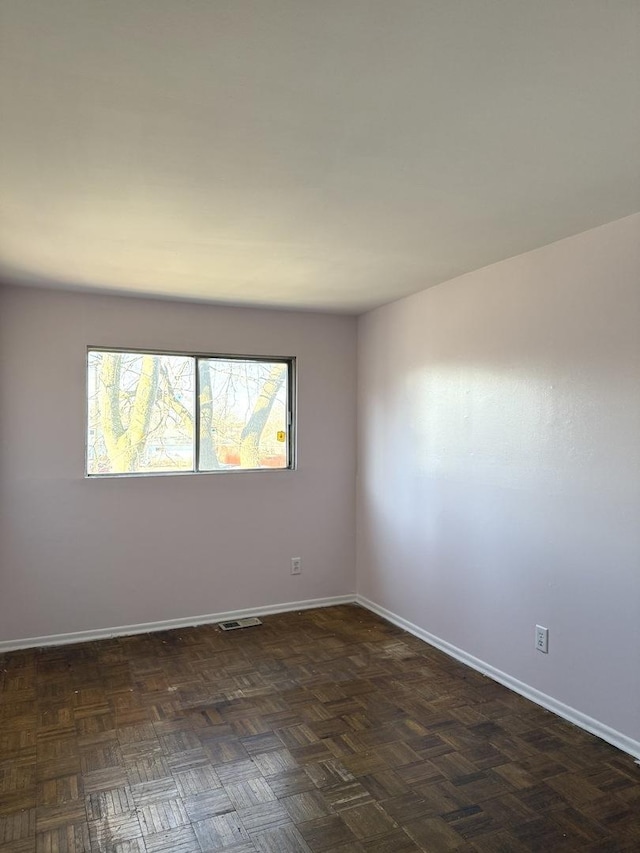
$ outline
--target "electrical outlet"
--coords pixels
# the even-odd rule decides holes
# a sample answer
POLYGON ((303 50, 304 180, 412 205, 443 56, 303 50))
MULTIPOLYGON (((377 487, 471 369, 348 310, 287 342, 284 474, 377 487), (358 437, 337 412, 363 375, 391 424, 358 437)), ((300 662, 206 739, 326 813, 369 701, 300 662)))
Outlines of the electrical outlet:
POLYGON ((291 575, 297 575, 301 574, 301 557, 292 557, 291 560, 291 575))
POLYGON ((548 652, 549 633, 548 628, 538 625, 536 625, 535 632, 535 646, 538 651, 547 654, 548 652))

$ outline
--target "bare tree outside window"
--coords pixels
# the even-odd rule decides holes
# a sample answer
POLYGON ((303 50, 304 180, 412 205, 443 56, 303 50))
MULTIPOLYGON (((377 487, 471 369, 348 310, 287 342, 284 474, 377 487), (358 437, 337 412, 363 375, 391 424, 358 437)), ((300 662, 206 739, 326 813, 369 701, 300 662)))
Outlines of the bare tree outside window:
POLYGON ((248 359, 225 357, 90 350, 88 356, 88 408, 87 473, 91 476, 101 475, 236 470, 291 467, 291 360, 248 359))
POLYGON ((280 362, 245 361, 199 358, 200 382, 200 470, 213 470, 222 466, 254 469, 266 467, 287 468, 287 447, 284 438, 287 431, 287 364, 280 362))

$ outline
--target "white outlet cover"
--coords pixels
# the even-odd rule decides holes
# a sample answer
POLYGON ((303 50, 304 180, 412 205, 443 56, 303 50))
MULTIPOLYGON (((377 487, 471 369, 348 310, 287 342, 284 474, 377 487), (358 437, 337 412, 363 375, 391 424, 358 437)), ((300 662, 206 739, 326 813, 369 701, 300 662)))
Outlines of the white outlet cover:
POLYGON ((548 628, 540 625, 536 625, 535 632, 535 646, 537 650, 548 655, 548 628))

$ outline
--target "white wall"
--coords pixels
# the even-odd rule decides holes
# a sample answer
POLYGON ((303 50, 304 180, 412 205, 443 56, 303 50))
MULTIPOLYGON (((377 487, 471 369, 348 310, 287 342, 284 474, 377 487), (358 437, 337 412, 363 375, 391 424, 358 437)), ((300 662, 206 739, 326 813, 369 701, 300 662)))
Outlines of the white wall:
POLYGON ((359 322, 359 480, 358 591, 362 595, 465 652, 632 738, 640 741, 640 262, 640 215, 636 215, 469 274, 365 315, 359 322), (550 654, 546 656, 534 650, 534 623, 550 628, 550 654))
POLYGON ((0 465, 2 509, 0 524, 0 641, 184 617, 350 593, 355 589, 355 421, 356 322, 352 317, 228 308, 20 288, 0 290, 0 465), (299 468, 295 471, 89 480, 84 478, 85 366, 87 345, 288 356, 298 357, 299 468), (290 577, 290 556, 302 556, 303 575, 290 577))

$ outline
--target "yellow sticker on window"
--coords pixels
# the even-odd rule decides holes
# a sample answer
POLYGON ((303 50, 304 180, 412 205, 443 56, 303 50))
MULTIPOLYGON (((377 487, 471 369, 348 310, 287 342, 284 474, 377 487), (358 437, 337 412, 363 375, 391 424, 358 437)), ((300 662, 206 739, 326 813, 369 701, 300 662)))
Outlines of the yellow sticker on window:
POLYGON ((286 440, 286 432, 284 431, 278 431, 276 436, 278 442, 285 442, 286 440))

